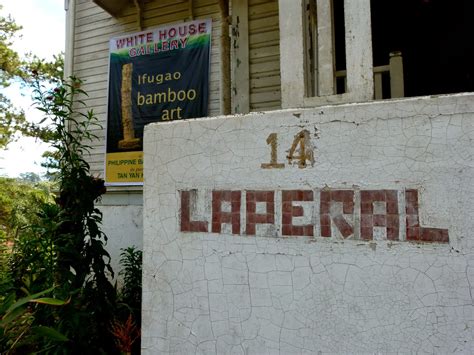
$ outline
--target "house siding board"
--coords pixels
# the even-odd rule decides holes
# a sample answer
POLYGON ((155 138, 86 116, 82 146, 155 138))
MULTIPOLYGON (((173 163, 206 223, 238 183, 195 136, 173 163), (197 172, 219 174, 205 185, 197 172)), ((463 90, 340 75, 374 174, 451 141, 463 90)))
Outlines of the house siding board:
POLYGON ((94 2, 85 0, 83 1, 78 1, 76 4, 77 11, 82 11, 94 8, 94 10, 97 6, 94 2))
POLYGON ((101 18, 109 18, 113 16, 111 15, 101 8, 96 5, 94 6, 88 7, 80 6, 80 5, 76 7, 76 18, 79 19, 86 18, 90 16, 101 16, 101 18))
MULTIPOLYGON (((89 96, 83 100, 87 106, 87 110, 92 109, 96 115, 102 128, 93 129, 90 131, 100 138, 92 142, 91 154, 85 158, 90 165, 92 173, 103 177, 105 149, 108 73, 109 40, 113 37, 126 33, 138 32, 136 10, 133 6, 127 6, 119 18, 115 18, 95 4, 89 1, 79 1, 76 6, 75 19, 74 58, 74 75, 83 80, 82 89, 87 92, 89 96)), ((220 10, 218 2, 214 0, 194 0, 193 13, 195 19, 213 18, 211 55, 209 116, 216 116, 220 114, 220 97, 221 93, 220 84, 220 10)), ((170 0, 146 2, 142 13, 144 29, 151 28, 167 24, 183 22, 190 19, 188 1, 170 0)), ((86 108, 79 111, 85 112, 86 108)))
POLYGON ((271 110, 281 108, 281 100, 280 96, 281 86, 279 52, 279 33, 278 4, 277 0, 249 0, 249 61, 250 83, 250 107, 251 111, 271 110))

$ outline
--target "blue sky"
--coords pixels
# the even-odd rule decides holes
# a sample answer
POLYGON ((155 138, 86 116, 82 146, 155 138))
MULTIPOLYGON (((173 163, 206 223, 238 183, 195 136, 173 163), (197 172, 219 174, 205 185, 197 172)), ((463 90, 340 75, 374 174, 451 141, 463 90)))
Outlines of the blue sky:
MULTIPOLYGON (((0 0, 3 7, 0 13, 4 16, 10 14, 19 25, 23 26, 21 37, 15 40, 14 47, 20 54, 31 52, 43 58, 51 58, 53 54, 64 51, 65 37, 65 21, 64 0, 0 0)), ((41 155, 47 146, 38 142, 31 138, 21 138, 20 140, 9 145, 7 151, 0 151, 0 174, 14 177, 24 172, 32 172, 41 173, 45 171, 40 165, 41 155)), ((29 121, 38 121, 41 117, 38 111, 31 107, 31 102, 29 93, 18 85, 14 85, 3 91, 16 105, 23 108, 29 121)))

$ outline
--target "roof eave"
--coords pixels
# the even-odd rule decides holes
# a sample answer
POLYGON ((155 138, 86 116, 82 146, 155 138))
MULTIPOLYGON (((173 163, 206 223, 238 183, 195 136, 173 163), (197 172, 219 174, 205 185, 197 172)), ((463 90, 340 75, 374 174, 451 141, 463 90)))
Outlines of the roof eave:
POLYGON ((127 6, 128 2, 128 0, 93 0, 93 2, 99 6, 114 17, 117 17, 121 15, 123 9, 127 6))

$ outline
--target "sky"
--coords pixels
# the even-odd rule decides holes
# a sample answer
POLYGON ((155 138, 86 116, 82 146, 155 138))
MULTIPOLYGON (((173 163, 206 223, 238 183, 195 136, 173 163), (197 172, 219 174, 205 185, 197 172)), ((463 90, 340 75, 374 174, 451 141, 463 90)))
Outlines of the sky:
MULTIPOLYGON (((0 4, 4 7, 0 10, 1 16, 11 15, 19 25, 23 26, 21 33, 22 37, 16 39, 13 48, 21 54, 31 52, 42 58, 51 59, 54 54, 64 51, 65 39, 65 21, 64 0, 0 0, 0 4)), ((14 177, 26 172, 44 173, 45 169, 40 166, 42 153, 49 147, 41 142, 36 142, 34 138, 20 138, 17 142, 11 143, 5 151, 0 151, 0 175, 14 177)), ((41 118, 40 112, 33 108, 29 92, 18 84, 1 91, 18 107, 22 107, 28 120, 37 121, 41 118)))

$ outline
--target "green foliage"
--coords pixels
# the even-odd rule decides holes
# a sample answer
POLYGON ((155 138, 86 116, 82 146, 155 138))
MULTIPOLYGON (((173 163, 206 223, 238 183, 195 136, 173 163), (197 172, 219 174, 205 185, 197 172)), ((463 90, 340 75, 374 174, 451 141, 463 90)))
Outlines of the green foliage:
POLYGON ((25 228, 19 236, 15 239, 9 261, 12 289, 19 290, 26 289, 32 292, 38 292, 46 288, 53 286, 55 282, 55 265, 57 262, 57 249, 54 243, 54 231, 57 227, 56 217, 59 213, 59 209, 54 204, 43 203, 38 214, 39 221, 28 228, 25 228))
POLYGON ((20 181, 26 182, 29 183, 38 183, 41 181, 41 177, 37 174, 33 172, 27 172, 25 173, 20 173, 19 175, 20 181))
POLYGON ((48 82, 52 84, 60 84, 63 78, 64 58, 64 54, 61 53, 53 55, 53 59, 48 61, 28 52, 24 59, 20 71, 20 76, 26 83, 30 83, 36 80, 43 82, 48 82))
POLYGON ((25 130, 25 126, 26 127, 30 125, 26 122, 25 116, 23 111, 17 108, 13 107, 12 103, 7 97, 0 93, 0 148, 6 147, 15 137, 15 133, 25 130))
POLYGON ((139 315, 141 307, 142 285, 142 251, 139 250, 134 246, 126 248, 122 248, 120 263, 123 268, 118 274, 123 277, 123 285, 121 291, 121 300, 133 309, 135 317, 139 315))
POLYGON ((50 151, 46 151, 42 154, 43 162, 41 165, 42 167, 47 168, 47 170, 44 176, 44 178, 50 181, 56 181, 58 178, 59 167, 58 162, 59 158, 59 154, 57 151, 53 151, 49 150, 50 151))
POLYGON ((89 171, 89 165, 83 158, 88 154, 90 141, 95 138, 91 132, 98 122, 92 111, 82 112, 79 108, 85 104, 76 97, 85 94, 80 88, 81 81, 72 78, 70 84, 66 83, 52 90, 45 90, 37 79, 34 88, 34 98, 49 123, 49 133, 52 138, 51 143, 57 154, 59 195, 56 200, 57 214, 47 219, 50 223, 48 233, 52 237, 55 253, 54 273, 55 293, 61 299, 71 297, 71 303, 57 311, 59 321, 54 324, 60 332, 72 340, 61 346, 63 350, 89 352, 93 350, 110 352, 113 348, 113 337, 107 330, 115 309, 116 291, 110 281, 113 272, 109 262, 111 258, 104 247, 107 238, 100 229, 102 215, 93 203, 105 192, 103 180, 92 177, 89 171))
MULTIPOLYGON (((0 16, 0 88, 4 88, 9 86, 12 80, 21 75, 21 70, 22 62, 18 53, 11 48, 14 38, 21 29, 10 16, 6 17, 0 16)), ((9 99, 0 93, 0 148, 5 146, 13 139, 14 135, 17 131, 22 129, 23 125, 26 123, 25 119, 24 112, 13 107, 9 99)))
POLYGON ((0 349, 16 353, 29 351, 35 348, 35 344, 42 339, 48 342, 64 342, 70 340, 55 329, 44 326, 34 326, 34 312, 33 308, 38 305, 57 306, 65 306, 69 301, 64 301, 53 298, 43 297, 39 297, 52 292, 53 288, 51 288, 32 295, 28 295, 15 301, 15 294, 11 293, 5 298, 0 306, 0 349))
MULTIPOLYGON (((20 67, 22 63, 17 52, 10 48, 16 35, 21 30, 21 26, 17 25, 10 15, 6 17, 0 16, 0 86, 8 86, 11 79, 20 74, 20 67)), ((0 11, 2 8, 0 4, 0 11)))
POLYGON ((134 246, 126 248, 122 248, 120 256, 120 264, 122 268, 118 275, 123 276, 123 284, 119 296, 119 300, 123 306, 119 315, 119 319, 114 321, 113 326, 113 332, 117 339, 116 341, 122 351, 129 351, 133 350, 134 353, 139 353, 140 338, 139 331, 141 327, 141 308, 142 286, 142 252, 134 246))
MULTIPOLYGON (((42 182, 32 183, 28 181, 9 178, 0 177, 0 231, 3 231, 7 240, 12 241, 18 236, 22 229, 28 226, 39 222, 40 219, 38 215, 44 203, 53 202, 53 198, 50 190, 52 185, 47 182, 42 182)), ((34 179, 33 175, 28 178, 34 179)))
MULTIPOLYGON (((46 90, 38 77, 33 86, 35 103, 48 122, 48 139, 55 150, 54 163, 57 168, 57 194, 55 200, 39 204, 35 214, 37 219, 15 237, 13 247, 6 251, 8 263, 7 277, 3 277, 2 286, 11 304, 13 300, 21 300, 26 292, 35 294, 50 289, 51 297, 36 297, 34 303, 26 307, 8 323, 22 342, 10 343, 9 347, 19 352, 76 353, 116 353, 115 340, 111 328, 117 309, 115 288, 112 284, 113 272, 110 266, 110 257, 104 247, 107 239, 100 227, 102 216, 94 203, 105 191, 104 182, 90 175, 88 163, 83 159, 88 153, 90 141, 95 138, 90 132, 97 123, 92 111, 82 112, 83 102, 76 97, 86 95, 80 88, 80 81, 71 77, 70 84, 64 83, 53 90, 46 90)), ((34 176, 26 175, 23 180, 35 180, 34 176)))
MULTIPOLYGON (((104 181, 90 175, 89 166, 84 157, 89 154, 90 144, 96 137, 91 133, 98 124, 93 112, 84 110, 84 104, 78 97, 86 95, 80 88, 81 82, 74 78, 50 91, 44 86, 49 77, 35 72, 32 84, 36 106, 44 115, 43 123, 48 123, 47 128, 29 127, 32 135, 38 136, 51 144, 53 151, 48 154, 51 177, 55 179, 54 198, 51 193, 52 183, 38 181, 39 177, 32 173, 24 174, 18 179, 0 178, 0 353, 31 353, 40 352, 58 354, 81 353, 103 353, 112 354, 124 349, 138 352, 141 316, 141 275, 142 253, 133 247, 122 250, 121 259, 124 285, 119 295, 110 281, 113 277, 109 255, 105 249, 107 238, 101 230, 102 215, 94 203, 105 192, 104 181)), ((6 113, 0 114, 0 129, 5 122, 6 113)), ((11 123, 14 129, 25 129, 26 125, 15 127, 12 119, 11 123)), ((45 68, 39 60, 37 69, 45 68)), ((52 64, 48 70, 59 69, 52 64)), ((0 146, 11 138, 5 137, 0 146)))

